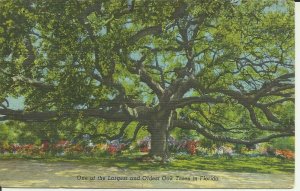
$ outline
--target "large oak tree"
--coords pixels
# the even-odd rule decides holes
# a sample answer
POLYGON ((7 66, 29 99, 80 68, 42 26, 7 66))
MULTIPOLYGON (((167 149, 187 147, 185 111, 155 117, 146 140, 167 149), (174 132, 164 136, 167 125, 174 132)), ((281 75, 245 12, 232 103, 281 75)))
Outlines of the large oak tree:
POLYGON ((167 152, 167 138, 170 131, 176 127, 195 131, 209 139, 248 145, 268 141, 277 137, 294 136, 294 2, 271 0, 266 1, 256 0, 251 1, 229 0, 220 1, 210 0, 128 0, 42 0, 20 1, 2 0, 0 7, 0 121, 15 120, 30 122, 60 121, 65 119, 94 120, 103 120, 121 125, 118 133, 112 137, 105 134, 93 134, 110 138, 116 138, 122 135, 127 128, 134 128, 134 137, 142 127, 146 127, 152 138, 150 154, 165 157, 167 152), (25 105, 24 110, 15 110, 9 107, 8 97, 24 97, 25 105))

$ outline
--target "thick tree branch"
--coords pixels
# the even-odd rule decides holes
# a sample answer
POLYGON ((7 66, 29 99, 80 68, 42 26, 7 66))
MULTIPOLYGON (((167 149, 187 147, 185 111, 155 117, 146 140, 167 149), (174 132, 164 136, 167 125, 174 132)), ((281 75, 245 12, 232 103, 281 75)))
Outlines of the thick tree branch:
POLYGON ((294 136, 294 132, 284 132, 276 134, 269 135, 261 138, 253 139, 249 140, 237 139, 229 137, 216 135, 212 132, 210 132, 199 124, 194 122, 188 121, 178 120, 174 122, 174 125, 177 127, 190 130, 194 130, 206 137, 212 140, 226 142, 240 144, 250 145, 259 143, 263 142, 267 142, 271 140, 272 139, 282 137, 294 136))
POLYGON ((162 33, 162 27, 159 25, 155 26, 147 27, 139 31, 134 35, 129 38, 128 41, 129 44, 133 44, 137 42, 142 38, 149 35, 157 35, 162 33))
POLYGON ((193 88, 195 81, 198 83, 194 78, 195 77, 191 77, 187 79, 183 79, 181 78, 177 79, 167 88, 166 93, 163 100, 169 100, 171 97, 171 95, 173 99, 177 99, 182 98, 183 95, 188 91, 193 88))
POLYGON ((55 119, 59 119, 63 118, 72 117, 80 115, 85 117, 89 117, 100 118, 110 121, 117 121, 115 122, 121 121, 121 122, 130 120, 133 118, 124 112, 112 112, 104 110, 94 109, 87 109, 77 110, 66 112, 53 111, 35 112, 28 112, 21 110, 4 109, 0 109, 0 115, 6 116, 6 118, 10 120, 29 121, 47 121, 55 119))
POLYGON ((3 109, 7 109, 9 106, 10 105, 8 100, 5 98, 2 100, 0 100, 0 107, 5 108, 3 109), (6 102, 6 106, 5 104, 6 102))
MULTIPOLYGON (((252 122, 258 129, 271 131, 284 132, 290 131, 290 128, 285 128, 279 127, 281 128, 276 128, 269 126, 265 126, 260 123, 256 115, 254 109, 250 106, 245 107, 247 108, 249 112, 250 118, 252 122)), ((277 118, 276 122, 278 120, 278 121, 280 125, 280 122, 277 118)), ((269 116, 265 115, 268 117, 271 117, 269 116)))
MULTIPOLYGON (((110 136, 107 134, 102 134, 104 133, 99 134, 95 133, 92 135, 90 136, 95 137, 103 137, 107 139, 108 140, 112 140, 121 139, 123 137, 124 133, 123 131, 123 134, 119 134, 114 136, 110 136)), ((138 123, 136 127, 135 128, 132 138, 129 139, 124 141, 124 143, 128 145, 132 143, 135 139, 136 140, 137 135, 139 131, 143 126, 143 124, 142 123, 138 123)), ((122 131, 122 128, 124 128, 124 123, 123 126, 122 126, 120 131, 122 131)), ((125 129, 127 127, 126 125, 125 129)))
POLYGON ((280 124, 281 122, 277 117, 273 115, 273 114, 268 108, 261 104, 256 104, 255 106, 261 109, 264 113, 268 120, 273 122, 278 123, 280 124))
POLYGON ((2 118, 0 115, 0 121, 5 121, 10 119, 6 116, 2 116, 2 118))
POLYGON ((134 67, 128 66, 127 67, 129 72, 136 74, 140 76, 141 81, 148 85, 148 87, 152 89, 156 94, 156 95, 160 96, 163 94, 164 90, 159 83, 155 82, 152 77, 148 74, 143 65, 144 59, 145 61, 145 56, 143 56, 140 60, 136 61, 132 59, 131 60, 135 65, 134 67))
POLYGON ((180 108, 193 104, 210 103, 224 103, 224 100, 220 98, 214 98, 210 96, 202 96, 198 97, 188 97, 176 100, 171 100, 169 104, 172 109, 180 108))
POLYGON ((143 123, 138 123, 136 127, 135 128, 134 134, 133 134, 132 138, 131 138, 128 140, 126 141, 129 143, 131 143, 136 140, 137 136, 137 135, 139 131, 143 126, 143 123))
POLYGON ((124 136, 125 130, 129 125, 132 122, 130 121, 125 121, 120 129, 119 133, 115 135, 111 136, 110 136, 107 134, 98 134, 96 132, 93 136, 93 137, 97 137, 99 136, 104 137, 109 140, 114 140, 119 139, 124 136))

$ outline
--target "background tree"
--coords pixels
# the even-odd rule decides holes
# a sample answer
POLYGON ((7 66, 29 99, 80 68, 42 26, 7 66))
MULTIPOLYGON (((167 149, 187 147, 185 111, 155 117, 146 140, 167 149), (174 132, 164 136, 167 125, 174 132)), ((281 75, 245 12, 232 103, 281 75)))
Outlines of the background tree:
MULTIPOLYGON (((151 154, 166 158, 168 133, 176 127, 195 131, 209 139, 249 145, 270 140, 274 138, 294 135, 294 3, 290 1, 239 1, 187 0, 165 1, 152 0, 126 1, 115 0, 65 1, 15 1, 3 0, 0 5, 0 76, 1 120, 39 121, 88 120, 114 122, 120 129, 116 136, 122 136, 126 128, 134 128, 133 138, 143 126, 152 135, 151 154), (25 98, 25 106, 23 110, 14 110, 9 107, 6 99, 11 96, 25 98)), ((106 134, 95 132, 95 136, 111 137, 106 134)))

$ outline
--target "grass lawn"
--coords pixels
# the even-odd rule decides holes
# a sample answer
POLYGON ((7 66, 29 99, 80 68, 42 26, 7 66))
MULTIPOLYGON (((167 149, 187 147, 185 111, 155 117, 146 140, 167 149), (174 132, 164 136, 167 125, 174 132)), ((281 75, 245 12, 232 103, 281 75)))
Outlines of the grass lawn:
POLYGON ((255 157, 242 156, 238 156, 231 158, 224 157, 200 156, 177 156, 171 157, 171 161, 169 163, 163 164, 159 162, 143 161, 137 160, 142 156, 141 153, 136 153, 134 154, 127 154, 116 156, 95 157, 87 156, 79 156, 75 158, 71 158, 66 156, 58 157, 49 157, 45 158, 31 157, 27 157, 15 155, 0 155, 0 160, 19 159, 31 159, 38 160, 41 162, 45 162, 49 163, 56 162, 71 162, 81 164, 95 165, 99 165, 105 167, 117 167, 122 169, 141 170, 156 170, 160 171, 169 170, 198 170, 219 171, 240 172, 263 173, 293 173, 295 165, 294 160, 290 160, 282 159, 275 157, 265 157, 261 156, 255 157))

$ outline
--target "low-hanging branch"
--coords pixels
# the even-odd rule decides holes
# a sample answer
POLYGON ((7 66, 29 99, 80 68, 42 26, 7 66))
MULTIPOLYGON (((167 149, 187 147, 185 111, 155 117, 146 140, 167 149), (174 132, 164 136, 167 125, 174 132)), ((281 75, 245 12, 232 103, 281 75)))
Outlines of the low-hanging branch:
POLYGON ((23 110, 1 109, 0 110, 0 115, 2 115, 6 117, 6 119, 12 120, 27 121, 49 121, 49 120, 65 118, 77 116, 89 117, 100 118, 110 121, 114 121, 118 122, 119 121, 121 122, 130 120, 133 117, 128 115, 128 113, 124 112, 112 112, 104 110, 94 109, 85 109, 69 111, 59 112, 60 111, 55 111, 33 112, 27 112, 23 110))
POLYGON ((289 128, 283 128, 281 122, 282 121, 278 121, 278 123, 282 126, 278 128, 279 127, 266 126, 262 125, 259 121, 256 115, 254 109, 250 106, 245 107, 248 109, 250 118, 252 122, 255 126, 257 128, 263 130, 273 131, 284 132, 288 129, 291 129, 289 128))
POLYGON ((191 121, 176 120, 174 123, 174 126, 178 127, 183 129, 194 130, 207 138, 212 140, 225 142, 232 143, 240 144, 251 145, 259 143, 266 142, 270 141, 271 139, 283 137, 294 136, 294 132, 284 132, 276 134, 272 134, 261 138, 252 139, 250 140, 246 140, 228 137, 224 136, 216 135, 215 133, 211 132, 199 124, 191 121))
POLYGON ((128 126, 131 123, 129 122, 124 122, 120 130, 120 132, 116 135, 111 136, 105 133, 94 133, 91 135, 89 135, 93 138, 97 138, 102 137, 106 139, 111 141, 114 140, 118 140, 122 139, 122 142, 126 144, 129 144, 132 143, 135 139, 136 141, 137 135, 139 131, 144 125, 142 123, 138 123, 136 126, 133 134, 132 137, 126 140, 125 138, 124 140, 125 130, 128 126))

